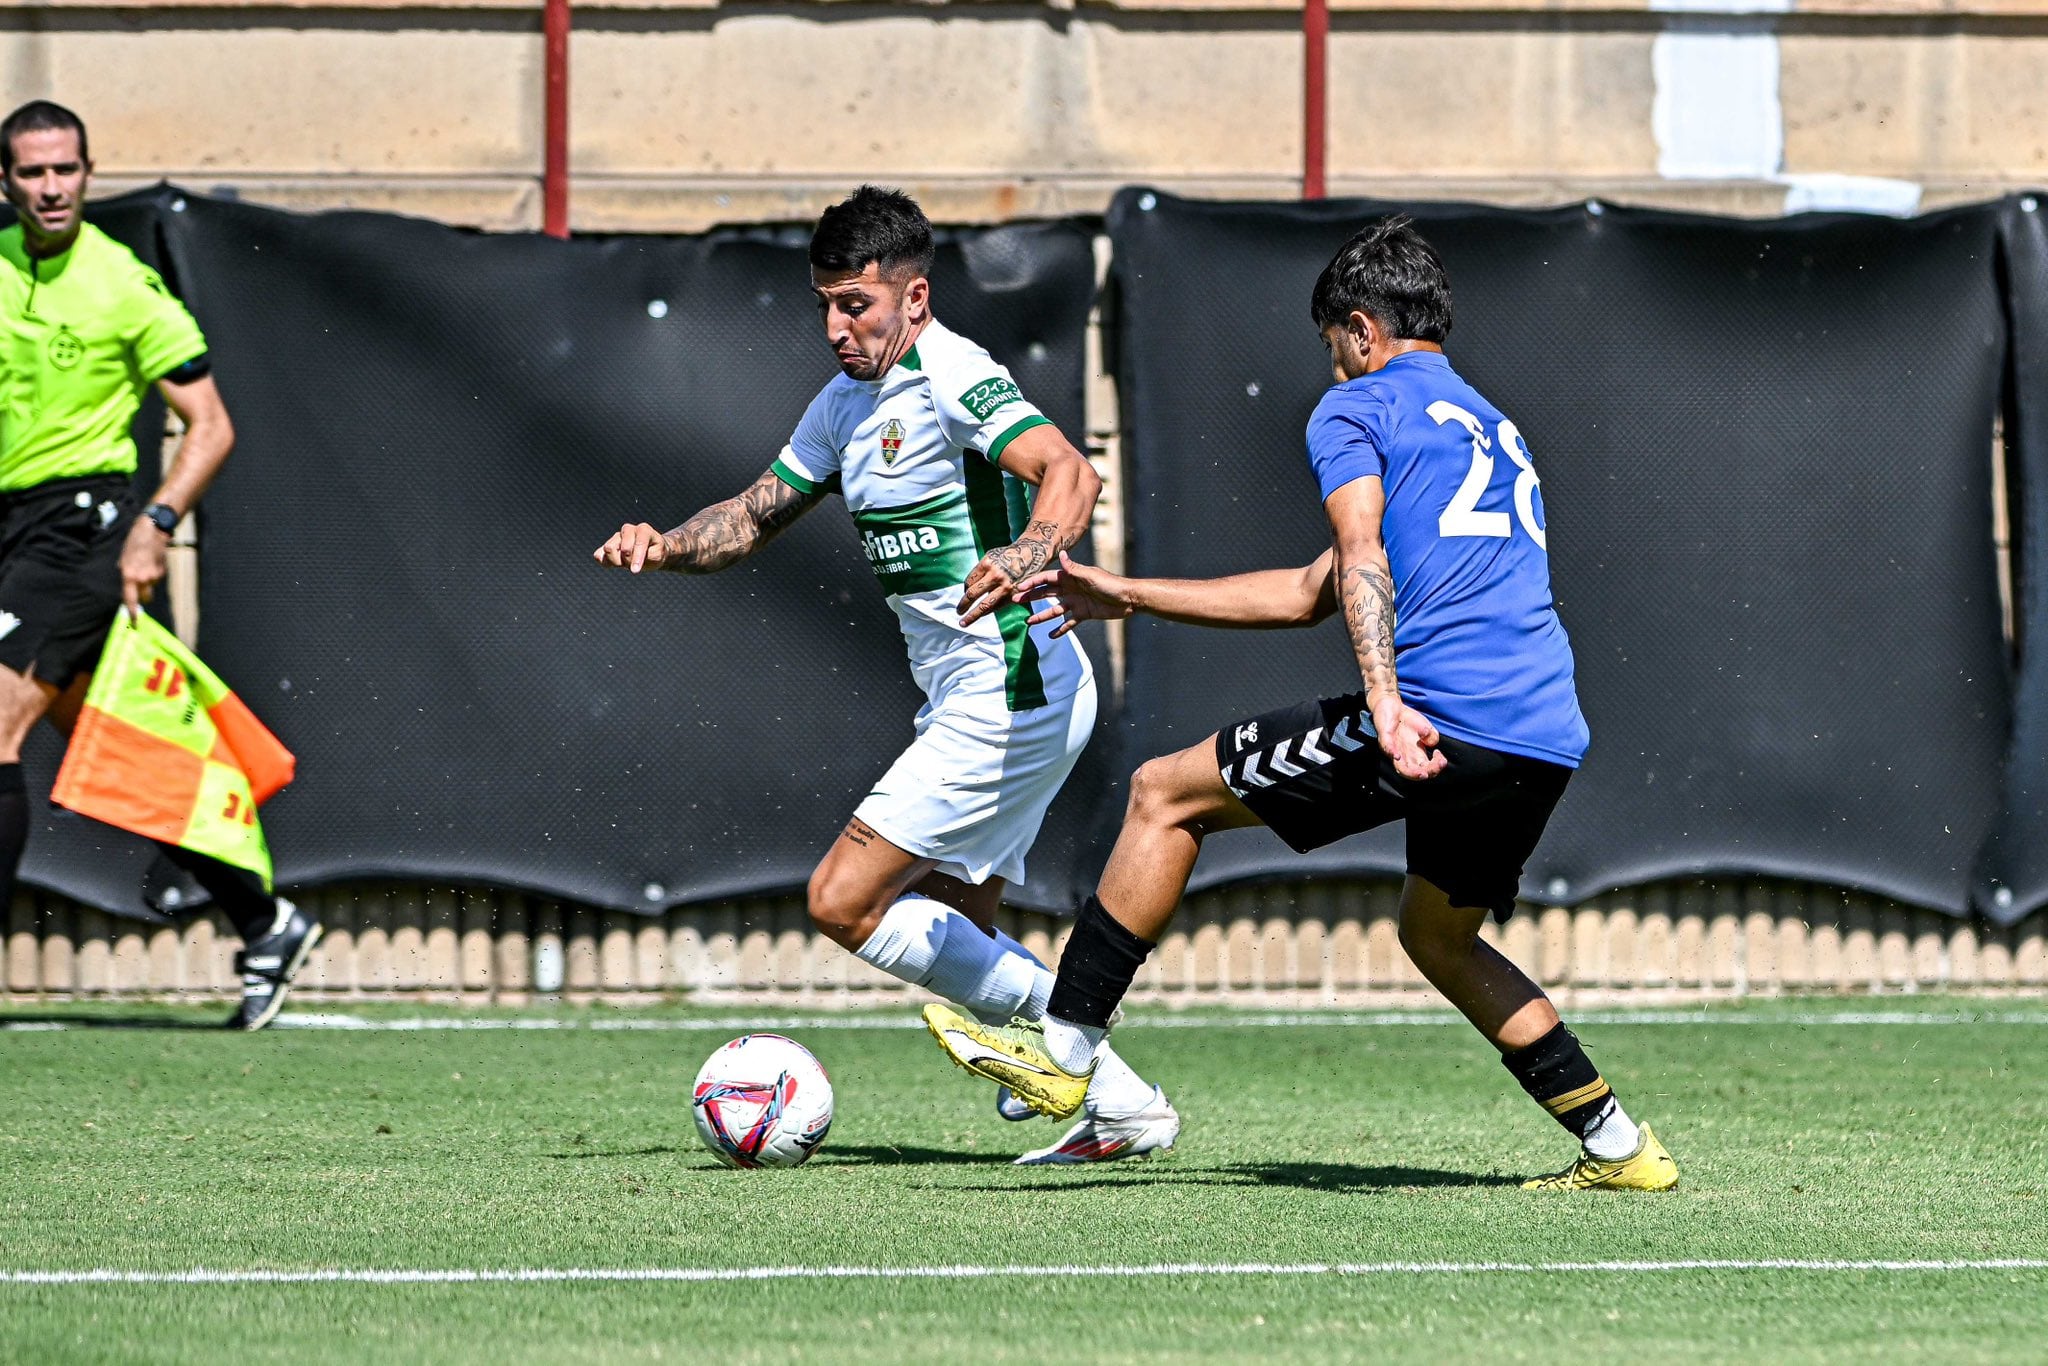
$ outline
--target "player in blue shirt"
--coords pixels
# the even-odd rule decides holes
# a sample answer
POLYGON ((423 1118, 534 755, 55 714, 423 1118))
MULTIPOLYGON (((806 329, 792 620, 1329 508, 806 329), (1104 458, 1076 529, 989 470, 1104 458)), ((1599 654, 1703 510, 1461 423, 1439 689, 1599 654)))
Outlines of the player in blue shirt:
POLYGON ((1146 763, 1134 774, 1127 818, 1096 894, 1079 909, 1040 1033, 989 1028, 944 1007, 927 1008, 927 1025, 958 1064, 1002 1083, 1046 1114, 1077 1110, 1113 1013, 1177 906, 1206 835, 1263 824, 1300 852, 1397 820, 1406 820, 1408 874, 1400 908, 1400 941, 1425 976, 1497 1049, 1519 1084, 1583 1144, 1579 1158, 1564 1171, 1525 1183, 1532 1189, 1670 1189, 1677 1166, 1648 1128, 1634 1124, 1541 989, 1479 935, 1487 916, 1511 914, 1522 870, 1589 742, 1574 690, 1573 656, 1552 600, 1540 484, 1517 426, 1455 373, 1442 349, 1452 321, 1448 282, 1436 253, 1404 217, 1366 227, 1341 249, 1316 283, 1311 308, 1337 378, 1310 418, 1307 437, 1334 544, 1310 566, 1203 580, 1130 580, 1069 561, 1020 587, 1043 606, 1033 620, 1119 618, 1137 611, 1200 625, 1265 628, 1309 625, 1342 612, 1365 686, 1361 692, 1297 704, 1229 725, 1195 747, 1146 763))

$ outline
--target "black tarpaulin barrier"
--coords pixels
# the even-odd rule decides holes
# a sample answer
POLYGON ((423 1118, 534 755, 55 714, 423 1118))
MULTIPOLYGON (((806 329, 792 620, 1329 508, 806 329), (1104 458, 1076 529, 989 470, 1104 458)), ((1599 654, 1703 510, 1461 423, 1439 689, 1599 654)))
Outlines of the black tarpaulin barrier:
MULTIPOLYGON (((1758 223, 1584 207, 1535 213, 1434 205, 1411 210, 1446 262, 1456 303, 1452 363, 1521 426, 1542 477, 1555 589, 1574 646, 1594 746, 1529 868, 1524 893, 1567 904, 1616 886, 1687 873, 1814 878, 1961 913, 1970 869, 1997 801, 2008 692, 1991 533, 1990 454, 2006 337, 1994 248, 1996 205, 1898 221, 1830 215, 1758 223)), ((1350 232, 1391 205, 1202 205, 1133 189, 1112 207, 1132 573, 1203 576, 1310 561, 1329 541, 1303 445, 1303 426, 1330 373, 1306 309, 1315 276, 1350 232)), ((1360 686, 1340 621, 1305 632, 1254 635, 1134 621, 1119 749, 1126 765, 1186 745, 1243 715, 1360 686)), ((1218 835, 1205 849, 1194 883, 1401 869, 1398 827, 1297 857, 1264 831, 1218 835)))
POLYGON ((1995 923, 2012 924, 2048 903, 2048 228, 2037 197, 2010 198, 2000 206, 1999 230, 2011 340, 2004 437, 2014 497, 2011 506, 2011 542, 2016 562, 2015 631, 2019 656, 2001 807, 1983 848, 1971 889, 1973 907, 1995 923))
MULTIPOLYGON (((239 448, 203 508, 201 650, 299 757, 299 780, 263 811, 282 885, 374 877, 496 884, 631 910, 798 888, 876 777, 909 741, 919 703, 898 630, 838 500, 829 500, 749 562, 713 577, 631 576, 595 566, 590 552, 625 520, 668 526, 748 485, 776 456, 807 402, 834 371, 809 290, 805 230, 728 231, 701 237, 580 239, 479 235, 377 214, 301 216, 194 196, 165 226, 189 298, 209 333, 239 448)), ((937 314, 1011 366, 1028 397, 1079 438, 1084 327, 1095 287, 1090 235, 1074 224, 1043 224, 944 234, 933 286, 937 314)), ((1024 904, 1064 904, 1085 798, 1050 821, 1024 904)))
MULTIPOLYGON (((49 804, 46 800, 63 757, 63 741, 49 725, 37 725, 23 748, 24 776, 31 799, 31 834, 19 879, 116 913, 144 919, 156 919, 144 898, 144 884, 158 855, 154 846, 142 838, 49 804)), ((164 278, 174 292, 183 293, 176 271, 163 250, 161 225, 185 197, 166 184, 88 204, 87 219, 127 247, 164 278)), ((138 503, 146 503, 160 483, 160 448, 165 428, 164 406, 153 390, 139 410, 132 430, 139 450, 135 487, 138 503)), ((149 610, 168 624, 168 594, 160 591, 149 610)), ((0 209, 0 227, 13 223, 12 211, 0 209)))

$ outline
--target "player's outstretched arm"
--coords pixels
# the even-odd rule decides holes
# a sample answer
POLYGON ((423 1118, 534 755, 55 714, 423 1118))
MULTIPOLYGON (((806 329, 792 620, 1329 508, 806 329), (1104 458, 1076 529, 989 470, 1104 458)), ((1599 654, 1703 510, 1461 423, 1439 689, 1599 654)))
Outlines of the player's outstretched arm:
POLYGON ((1209 579, 1131 579, 1076 562, 1062 552, 1058 567, 1040 572, 1017 585, 1017 600, 1039 604, 1030 624, 1060 619, 1055 636, 1067 634, 1079 621, 1120 619, 1139 612, 1178 622, 1222 628, 1269 629, 1310 626, 1334 614, 1337 605, 1334 575, 1335 552, 1333 548, 1305 567, 1252 572, 1209 579))
POLYGON ((1012 544, 990 551, 969 574, 958 610, 965 626, 1015 599, 1016 586, 1024 579, 1049 567, 1057 557, 1077 543, 1089 524, 1103 484, 1087 461, 1052 425, 1040 425, 1022 433, 1000 452, 999 467, 1038 488, 1027 528, 1012 544))
POLYGON ((807 493, 794 488, 770 471, 764 473, 739 495, 703 509, 681 525, 665 533, 646 523, 626 524, 593 553, 598 563, 639 573, 644 568, 703 575, 724 569, 752 554, 824 497, 822 492, 807 493))
POLYGON ((1346 482, 1330 494, 1324 504, 1334 533, 1337 573, 1337 591, 1366 690, 1368 704, 1382 750, 1393 760, 1398 774, 1411 779, 1426 779, 1441 771, 1448 761, 1436 747, 1441 739, 1429 719, 1400 700, 1395 664, 1395 588, 1381 534, 1385 492, 1380 478, 1368 476, 1346 482))

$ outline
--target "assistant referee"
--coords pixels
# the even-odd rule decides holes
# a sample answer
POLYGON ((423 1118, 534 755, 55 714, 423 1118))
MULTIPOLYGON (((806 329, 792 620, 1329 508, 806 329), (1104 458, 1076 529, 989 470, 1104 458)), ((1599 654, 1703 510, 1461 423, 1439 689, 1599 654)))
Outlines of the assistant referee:
MULTIPOLYGON (((139 611, 164 575, 173 531, 222 467, 233 446, 233 427, 210 370, 205 339, 189 311, 129 250, 82 220, 91 168, 85 124, 67 108, 38 99, 0 120, 0 174, 18 222, 0 233, 0 910, 9 904, 29 828, 28 798, 19 761, 22 742, 40 718, 69 736, 117 608, 139 611), (151 383, 187 426, 179 457, 151 502, 138 513, 132 485, 138 461, 130 426, 151 383)), ((283 898, 273 898, 253 872, 165 843, 164 854, 206 888, 242 936, 243 1000, 229 1027, 258 1030, 276 1016, 293 977, 323 930, 283 898)))

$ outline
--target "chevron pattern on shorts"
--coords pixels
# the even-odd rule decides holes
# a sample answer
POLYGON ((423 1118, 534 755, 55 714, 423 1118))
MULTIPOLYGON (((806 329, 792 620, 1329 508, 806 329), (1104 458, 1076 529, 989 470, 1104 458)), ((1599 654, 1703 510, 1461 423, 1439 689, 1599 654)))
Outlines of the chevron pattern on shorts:
POLYGON ((1319 726, 1298 737, 1289 737, 1269 749, 1247 751, 1220 772, 1227 789, 1242 799, 1249 787, 1269 788, 1280 778, 1300 776, 1308 770, 1302 764, 1327 765, 1335 756, 1322 745, 1326 743, 1346 752, 1354 752, 1363 748, 1371 734, 1369 730, 1353 731, 1360 718, 1347 715, 1325 737, 1324 728, 1319 726), (1294 755, 1289 754, 1289 746, 1294 746, 1294 755))

